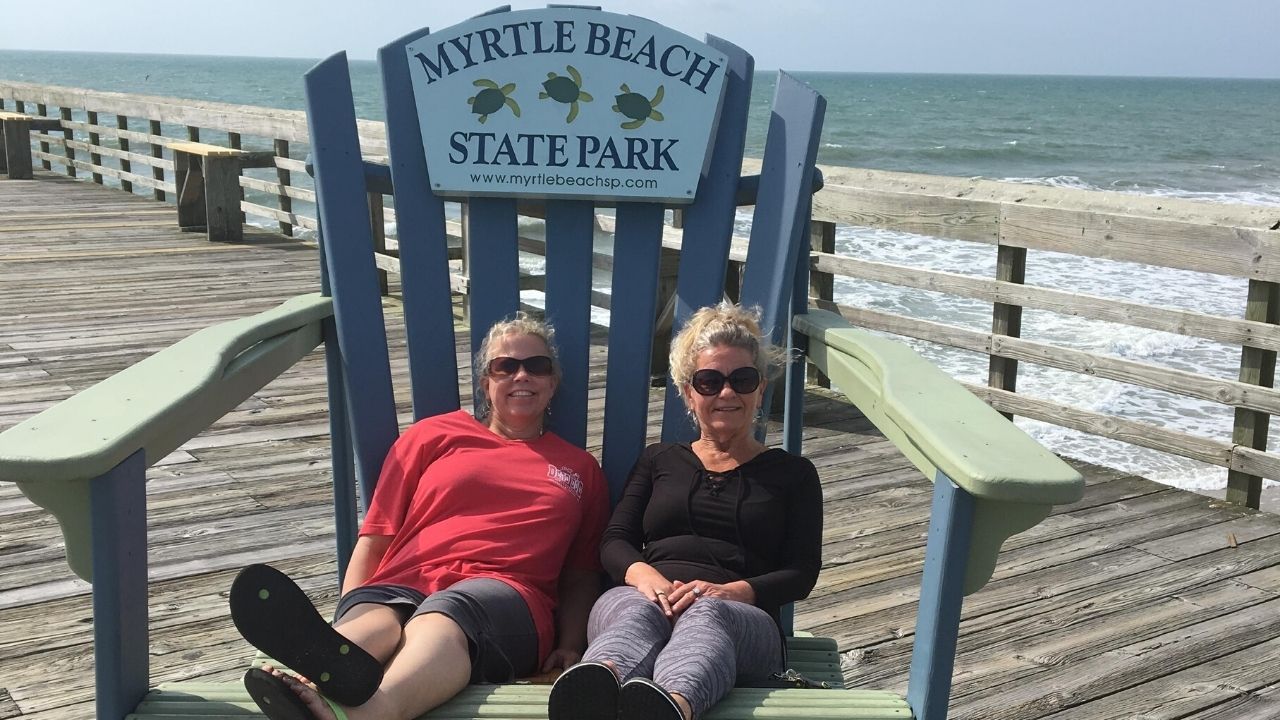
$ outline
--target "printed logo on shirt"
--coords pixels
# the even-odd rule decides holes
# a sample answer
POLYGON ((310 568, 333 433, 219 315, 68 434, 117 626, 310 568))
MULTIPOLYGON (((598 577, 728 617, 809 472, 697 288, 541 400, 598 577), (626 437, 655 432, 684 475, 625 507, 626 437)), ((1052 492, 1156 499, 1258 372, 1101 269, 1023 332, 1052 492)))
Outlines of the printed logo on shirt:
POLYGON ((581 500, 583 492, 583 484, 579 474, 571 469, 566 467, 559 467, 549 464, 548 467, 548 477, 574 496, 576 499, 581 500))

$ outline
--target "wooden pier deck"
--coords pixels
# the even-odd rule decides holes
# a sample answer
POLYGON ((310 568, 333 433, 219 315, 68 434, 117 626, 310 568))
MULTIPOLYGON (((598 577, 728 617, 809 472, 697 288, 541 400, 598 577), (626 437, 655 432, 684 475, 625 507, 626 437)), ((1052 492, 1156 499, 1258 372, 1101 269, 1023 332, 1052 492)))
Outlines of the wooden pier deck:
MULTIPOLYGON (((1122 718, 1218 720, 1280 716, 1280 516, 1243 509, 1103 468, 1084 465, 1089 485, 1084 499, 1007 543, 991 584, 965 602, 951 715, 965 720, 1122 718)), ((206 325, 271 307, 284 298, 317 288, 317 253, 300 242, 264 231, 249 232, 241 245, 209 244, 201 234, 177 232, 173 207, 44 172, 31 181, 0 180, 0 430, 206 325)), ((236 569, 251 561, 270 561, 292 574, 325 605, 335 601, 323 360, 316 352, 149 472, 152 681, 238 678, 252 654, 228 620, 225 592, 236 569)), ((838 638, 849 685, 905 690, 930 486, 859 416, 817 389, 812 393, 805 451, 820 468, 827 499, 823 574, 812 597, 797 606, 797 627, 838 638)), ((0 485, 0 719, 92 717, 92 615, 87 585, 73 577, 65 565, 56 524, 8 485, 0 485)), ((394 294, 385 303, 392 328, 399 312, 394 294)), ((402 351, 392 370, 404 377, 402 351)))

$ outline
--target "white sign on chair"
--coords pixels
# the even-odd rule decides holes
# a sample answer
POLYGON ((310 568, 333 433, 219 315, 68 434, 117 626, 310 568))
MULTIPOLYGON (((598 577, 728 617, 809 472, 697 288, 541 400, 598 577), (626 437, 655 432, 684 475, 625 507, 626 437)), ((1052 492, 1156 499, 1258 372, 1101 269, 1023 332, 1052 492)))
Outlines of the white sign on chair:
POLYGON ((508 196, 689 203, 707 163, 726 78, 726 56, 703 43, 643 18, 579 8, 554 8, 484 15, 408 43, 407 55, 433 192, 445 196, 508 196))

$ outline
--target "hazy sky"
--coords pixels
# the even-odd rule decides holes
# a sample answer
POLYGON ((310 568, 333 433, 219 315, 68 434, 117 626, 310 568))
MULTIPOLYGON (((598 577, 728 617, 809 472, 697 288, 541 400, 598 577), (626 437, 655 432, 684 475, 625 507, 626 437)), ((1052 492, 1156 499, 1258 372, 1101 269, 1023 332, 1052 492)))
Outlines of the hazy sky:
MULTIPOLYGON (((710 32, 739 44, 757 57, 757 68, 802 70, 1259 77, 1280 78, 1280 0, 777 0, 617 0, 604 6, 606 10, 644 16, 698 37, 710 32)), ((297 57, 318 58, 345 49, 354 58, 371 59, 378 46, 420 27, 442 28, 494 7, 494 0, 403 1, 383 0, 219 0, 194 6, 105 4, 98 0, 60 0, 53 7, 36 2, 4 2, 0 49, 68 50, 297 57)), ((515 9, 542 7, 545 3, 514 2, 515 9)))

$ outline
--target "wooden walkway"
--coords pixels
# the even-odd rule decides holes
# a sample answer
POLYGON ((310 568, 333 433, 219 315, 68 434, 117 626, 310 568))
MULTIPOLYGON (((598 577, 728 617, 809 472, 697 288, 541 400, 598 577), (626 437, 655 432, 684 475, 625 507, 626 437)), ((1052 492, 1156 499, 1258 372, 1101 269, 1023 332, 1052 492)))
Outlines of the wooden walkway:
MULTIPOLYGON (((1280 718, 1280 517, 1237 508, 1116 472, 1089 466, 1086 498, 1008 542, 992 582, 966 602, 951 715, 966 720, 1123 718, 1216 720, 1280 718)), ((200 234, 177 233, 173 207, 45 173, 30 181, 0 180, 0 430, 204 326, 270 307, 287 297, 317 288, 317 253, 298 241, 251 231, 242 245, 209 245, 200 234)), ((251 561, 271 561, 293 575, 326 606, 335 600, 323 360, 315 353, 149 472, 152 680, 236 680, 253 654, 227 618, 226 590, 236 569, 251 561)), ((825 567, 814 596, 798 605, 797 627, 838 638, 849 685, 905 691, 930 486, 855 412, 814 390, 806 433, 806 453, 820 468, 827 497, 825 567)), ((65 567, 56 524, 8 485, 0 485, 0 718, 87 718, 92 716, 92 621, 88 587, 65 567)), ((399 319, 394 295, 385 303, 392 328, 399 319)), ((392 369, 404 377, 403 352, 392 369)))

